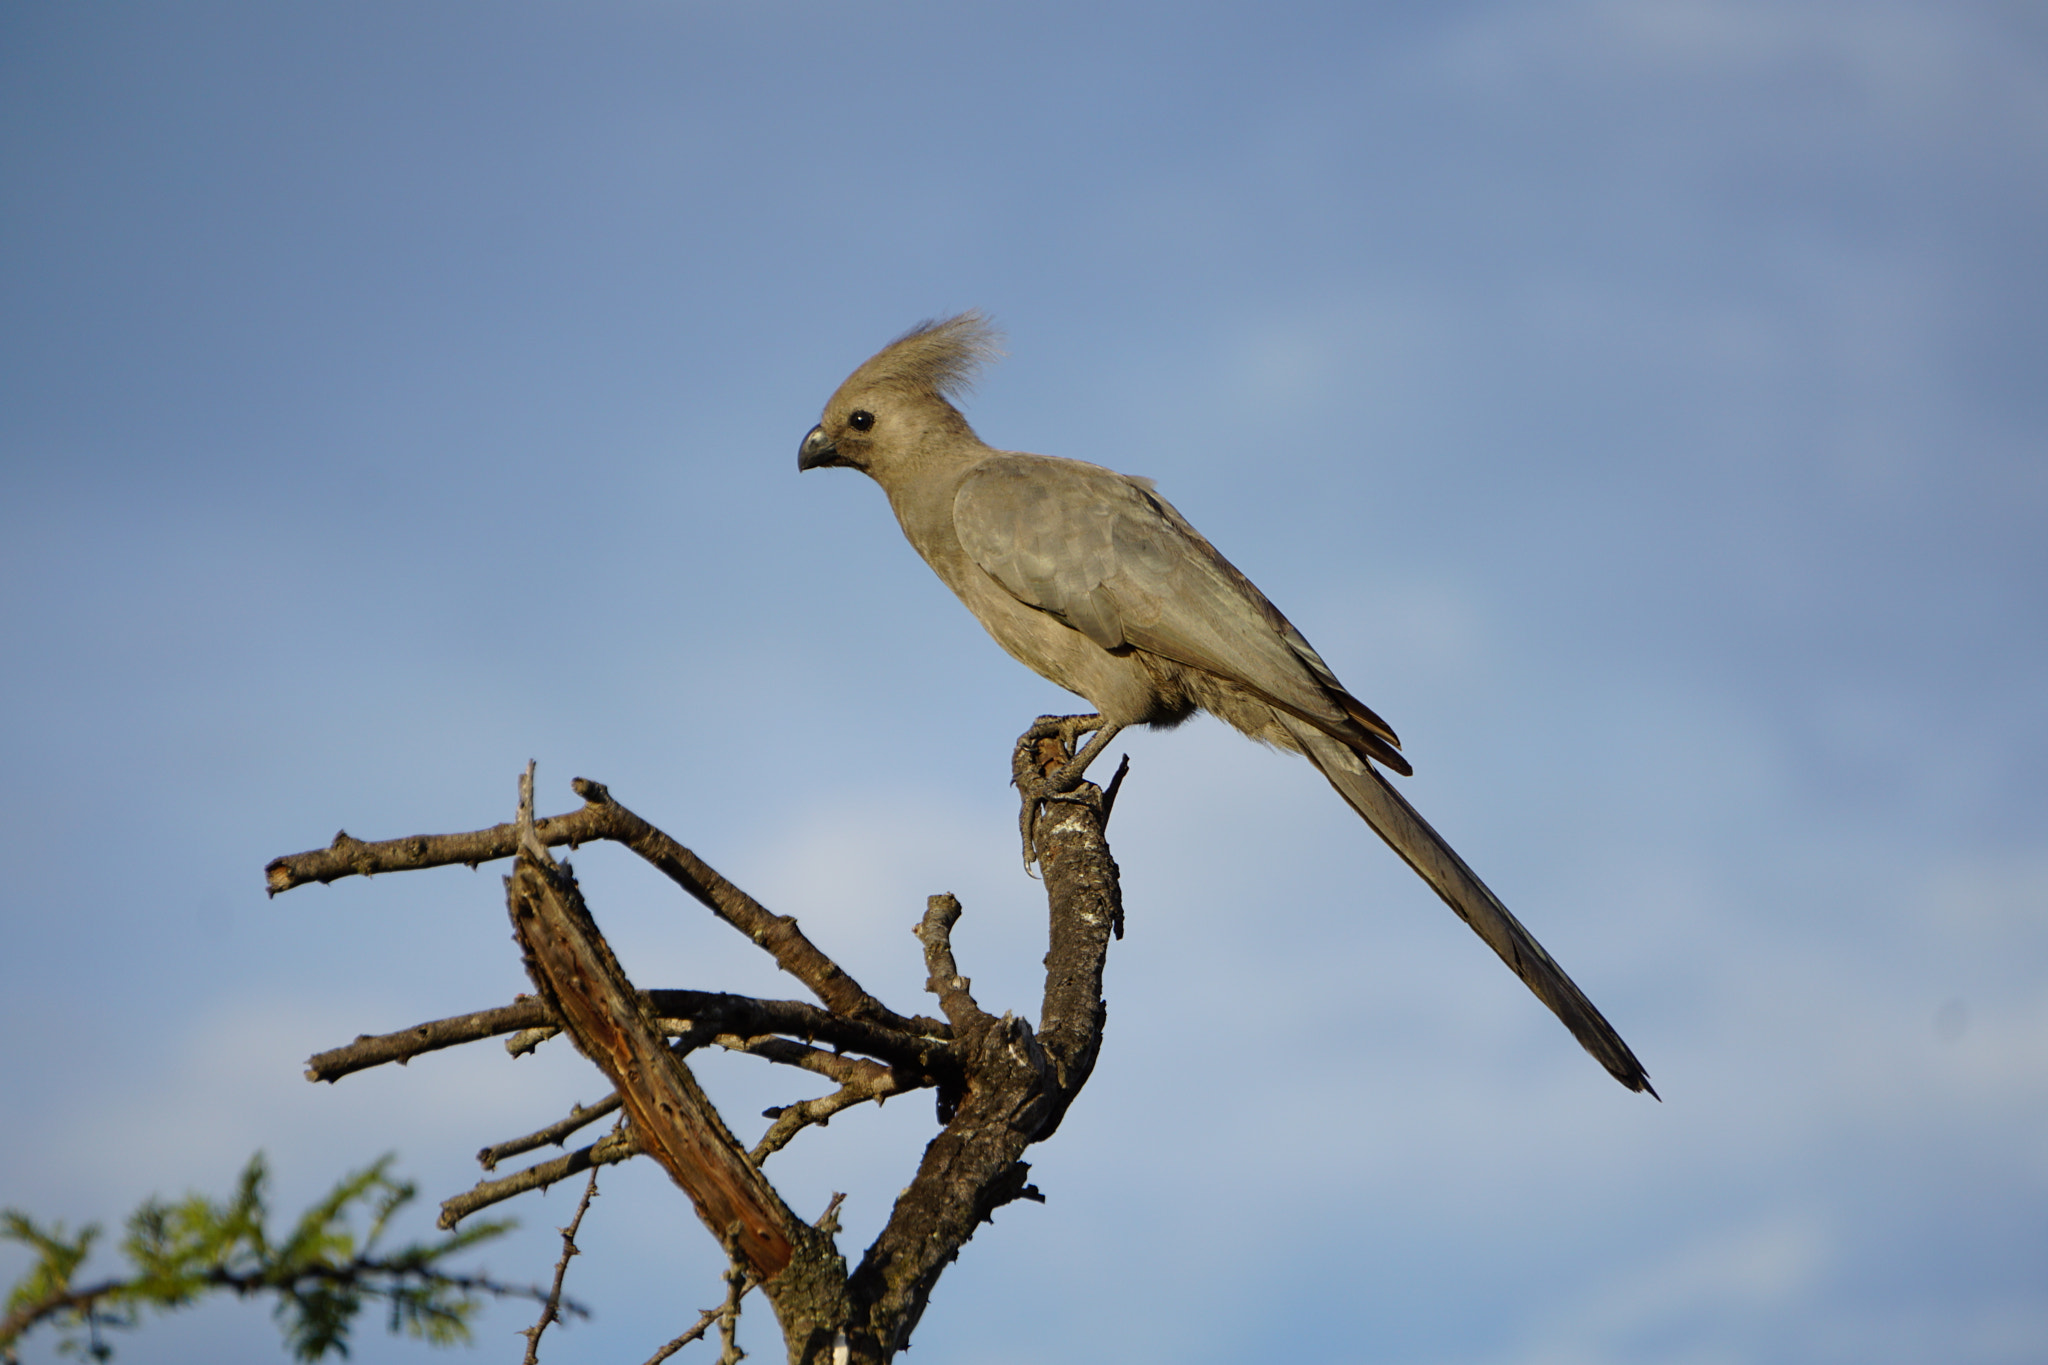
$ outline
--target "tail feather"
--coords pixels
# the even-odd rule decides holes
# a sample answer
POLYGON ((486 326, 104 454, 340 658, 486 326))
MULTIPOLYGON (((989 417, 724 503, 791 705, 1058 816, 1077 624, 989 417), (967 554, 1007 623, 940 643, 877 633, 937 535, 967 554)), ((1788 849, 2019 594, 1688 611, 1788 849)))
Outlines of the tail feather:
POLYGON ((1354 809, 1516 973, 1531 990, 1563 1022, 1582 1046, 1628 1089, 1657 1095, 1640 1063, 1615 1030, 1530 933, 1451 848, 1377 770, 1343 744, 1283 713, 1281 720, 1307 756, 1354 809))

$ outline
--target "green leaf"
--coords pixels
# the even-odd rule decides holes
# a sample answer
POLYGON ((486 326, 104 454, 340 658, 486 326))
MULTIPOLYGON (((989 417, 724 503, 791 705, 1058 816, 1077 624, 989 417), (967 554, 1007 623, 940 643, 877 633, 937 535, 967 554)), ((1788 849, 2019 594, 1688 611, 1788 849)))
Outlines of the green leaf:
POLYGON ((103 1330, 134 1328, 142 1307, 169 1312, 214 1292, 276 1296, 273 1313, 295 1358, 306 1361, 348 1356, 350 1332, 364 1305, 380 1299, 390 1306, 389 1328, 443 1346, 467 1341, 481 1295, 538 1297, 538 1293, 453 1274, 442 1268, 449 1258, 511 1230, 512 1221, 479 1222, 431 1242, 413 1242, 389 1253, 378 1251, 396 1216, 417 1197, 414 1184, 390 1178, 391 1154, 347 1175, 297 1219, 281 1242, 269 1232, 268 1166, 260 1151, 246 1164, 225 1204, 192 1193, 175 1203, 149 1198, 128 1218, 121 1248, 134 1273, 82 1289, 73 1280, 101 1231, 95 1224, 69 1234, 61 1222, 45 1227, 17 1210, 0 1211, 0 1236, 27 1245, 37 1254, 34 1266, 9 1290, 6 1325, 0 1328, 0 1360, 12 1359, 15 1341, 35 1326, 50 1324, 67 1333, 58 1344, 59 1353, 105 1360, 113 1353, 100 1336, 103 1330), (363 1210, 369 1226, 359 1242, 353 1219, 363 1210))

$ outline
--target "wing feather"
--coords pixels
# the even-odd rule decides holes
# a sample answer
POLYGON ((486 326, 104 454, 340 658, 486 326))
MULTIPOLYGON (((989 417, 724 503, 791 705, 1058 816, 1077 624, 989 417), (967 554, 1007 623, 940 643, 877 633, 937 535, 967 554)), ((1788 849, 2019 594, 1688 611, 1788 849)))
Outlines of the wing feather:
POLYGON ((1312 647, 1263 594, 1145 482, 1079 461, 1006 453, 984 460, 963 482, 954 499, 955 531, 970 558, 1019 601, 1057 617, 1104 649, 1136 648, 1225 680, 1406 772, 1409 766, 1389 746, 1399 743, 1385 722, 1347 693, 1312 647))

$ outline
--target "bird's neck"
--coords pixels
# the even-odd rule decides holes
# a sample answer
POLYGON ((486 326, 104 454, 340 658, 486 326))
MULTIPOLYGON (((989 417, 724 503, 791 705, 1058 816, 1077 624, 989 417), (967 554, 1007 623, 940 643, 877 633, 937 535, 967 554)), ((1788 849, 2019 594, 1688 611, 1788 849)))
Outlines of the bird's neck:
POLYGON ((959 541, 954 525, 954 502, 962 482, 979 460, 961 459, 957 448, 937 458, 921 461, 921 468, 881 482, 905 537, 942 579, 959 591, 961 575, 974 568, 959 541))

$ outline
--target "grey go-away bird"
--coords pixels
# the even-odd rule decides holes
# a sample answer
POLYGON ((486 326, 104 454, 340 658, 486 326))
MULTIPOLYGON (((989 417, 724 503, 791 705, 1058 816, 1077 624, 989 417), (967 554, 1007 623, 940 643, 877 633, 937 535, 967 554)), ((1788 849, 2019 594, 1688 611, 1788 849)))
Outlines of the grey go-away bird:
POLYGON ((1367 823, 1485 940, 1615 1078, 1632 1091, 1655 1091, 1629 1047, 1529 932, 1373 765, 1411 774, 1388 723, 1347 692, 1313 648, 1261 592, 1143 480, 1080 461, 993 449, 980 440, 953 403, 980 364, 996 355, 994 332, 981 314, 973 312, 917 327, 866 361, 837 389, 799 449, 799 470, 839 465, 864 471, 882 487, 908 540, 1006 651, 1039 674, 1087 700, 1099 712, 1074 728, 1094 736, 1056 780, 1073 781, 1124 726, 1171 726, 1206 710, 1251 737, 1306 757, 1367 823))

